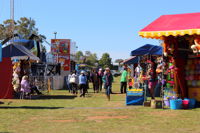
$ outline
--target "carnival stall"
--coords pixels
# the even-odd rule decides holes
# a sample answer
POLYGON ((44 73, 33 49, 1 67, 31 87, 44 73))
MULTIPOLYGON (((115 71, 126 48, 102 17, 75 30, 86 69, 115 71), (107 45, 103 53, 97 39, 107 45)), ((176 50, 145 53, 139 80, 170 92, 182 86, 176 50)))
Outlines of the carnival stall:
POLYGON ((30 69, 31 67, 31 62, 35 62, 40 60, 40 59, 30 52, 28 49, 21 45, 15 45, 11 44, 6 46, 2 49, 2 52, 3 62, 0 63, 1 69, 0 74, 4 76, 5 77, 0 79, 2 84, 1 83, 0 90, 1 88, 0 98, 13 98, 14 96, 14 92, 19 92, 20 86, 20 82, 22 78, 23 75, 29 75, 31 71, 30 69))
POLYGON ((170 107, 171 109, 192 108, 195 106, 195 100, 200 101, 200 65, 199 67, 200 59, 200 55, 199 57, 200 49, 200 13, 189 13, 187 14, 165 15, 160 17, 140 31, 139 35, 145 38, 149 38, 162 40, 162 43, 164 56, 163 60, 165 63, 163 70, 163 81, 167 81, 164 85, 164 95, 165 105, 170 107))
MULTIPOLYGON (((129 88, 132 88, 127 90, 127 94, 126 101, 127 105, 139 105, 137 104, 142 105, 143 103, 146 99, 147 93, 149 89, 148 88, 150 73, 152 73, 152 70, 156 69, 155 70, 156 72, 157 64, 158 63, 156 60, 161 59, 159 58, 162 54, 162 47, 149 44, 145 44, 147 45, 142 46, 139 48, 132 51, 131 54, 132 56, 136 56, 131 59, 126 61, 125 63, 132 60, 135 64, 133 70, 135 71, 133 75, 133 81, 132 79, 133 85, 134 86, 129 88), (157 59, 155 60, 153 59, 157 59), (136 61, 137 59, 137 63, 136 61)), ((153 91, 156 85, 154 82, 154 86, 151 90, 150 88, 150 93, 152 97, 153 98, 154 98, 154 94, 156 91, 155 92, 153 91)))

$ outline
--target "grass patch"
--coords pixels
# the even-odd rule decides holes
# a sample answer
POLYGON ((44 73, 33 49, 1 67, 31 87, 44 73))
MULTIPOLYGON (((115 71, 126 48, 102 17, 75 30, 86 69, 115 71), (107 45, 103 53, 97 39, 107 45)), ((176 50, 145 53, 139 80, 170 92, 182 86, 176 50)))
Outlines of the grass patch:
MULTIPOLYGON (((180 133, 178 132, 187 133, 199 133, 200 121, 200 109, 186 110, 171 110, 153 109, 145 107, 139 106, 125 106, 125 94, 111 94, 111 101, 107 101, 106 97, 104 92, 98 93, 92 93, 93 89, 89 89, 89 94, 87 94, 86 98, 81 98, 68 93, 68 91, 64 90, 54 90, 49 94, 48 98, 39 98, 35 100, 18 100, 6 99, 2 100, 5 104, 0 105, 0 132, 27 133, 27 132, 36 133, 79 133, 132 133, 136 132, 145 133, 152 133, 150 132, 159 133, 169 132, 180 133)), ((117 77, 113 85, 113 92, 118 93, 120 92, 119 80, 117 77)))

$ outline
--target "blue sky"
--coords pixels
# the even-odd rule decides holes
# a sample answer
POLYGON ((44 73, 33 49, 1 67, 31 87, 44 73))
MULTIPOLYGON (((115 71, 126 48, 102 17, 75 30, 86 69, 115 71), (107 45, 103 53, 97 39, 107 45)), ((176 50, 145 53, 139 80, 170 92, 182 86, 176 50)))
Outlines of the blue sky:
MULTIPOLYGON (((39 29, 40 34, 44 34, 49 42, 51 38, 55 38, 53 32, 56 31, 57 33, 57 38, 68 38, 76 41, 78 46, 78 50, 84 51, 88 50, 94 53, 97 53, 98 57, 101 57, 102 53, 108 52, 113 59, 122 58, 122 59, 129 58, 131 50, 148 43, 159 45, 159 40, 145 39, 138 36, 138 31, 140 30, 157 18, 162 15, 167 14, 174 14, 185 13, 200 12, 200 1, 196 0, 163 0, 165 1, 157 0, 15 0, 15 21, 21 17, 31 17, 36 21, 36 25, 39 29)), ((0 23, 9 18, 10 16, 10 0, 0 0, 0 23)))

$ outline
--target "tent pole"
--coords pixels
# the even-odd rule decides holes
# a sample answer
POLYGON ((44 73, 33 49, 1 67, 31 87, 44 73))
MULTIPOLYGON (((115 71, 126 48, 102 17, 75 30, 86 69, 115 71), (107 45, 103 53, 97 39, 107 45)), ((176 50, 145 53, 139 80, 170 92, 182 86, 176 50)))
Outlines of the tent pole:
POLYGON ((162 67, 162 71, 161 84, 162 84, 161 88, 161 92, 159 93, 161 93, 162 103, 162 109, 166 109, 164 107, 164 85, 162 81, 164 80, 164 52, 162 49, 162 61, 161 59, 162 67))

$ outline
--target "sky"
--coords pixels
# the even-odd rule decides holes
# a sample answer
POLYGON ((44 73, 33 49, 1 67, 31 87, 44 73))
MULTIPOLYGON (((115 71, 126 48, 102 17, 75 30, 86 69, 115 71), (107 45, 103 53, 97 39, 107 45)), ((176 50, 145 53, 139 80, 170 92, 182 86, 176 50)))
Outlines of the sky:
MULTIPOLYGON (((130 52, 135 49, 145 44, 152 44, 159 45, 159 41, 154 39, 147 39, 143 38, 138 35, 138 31, 142 29, 160 16, 167 14, 174 14, 187 13, 200 12, 200 0, 129 0, 15 0, 15 20, 17 20, 21 17, 30 17, 36 21, 36 26, 39 30, 39 33, 45 35, 50 43, 50 39, 54 38, 54 32, 57 32, 57 39, 71 39, 77 43, 78 50, 85 51, 90 51, 93 53, 97 53, 99 59, 105 52, 109 53, 114 62, 115 59, 125 59, 130 58, 130 52)), ((10 0, 0 0, 0 23, 3 23, 3 21, 10 18, 10 0)), ((49 47, 47 44, 47 50, 49 47)))

